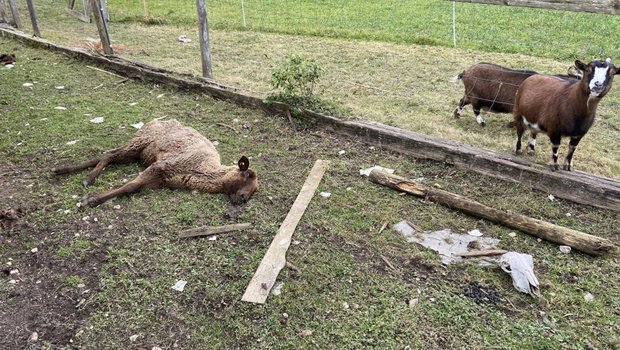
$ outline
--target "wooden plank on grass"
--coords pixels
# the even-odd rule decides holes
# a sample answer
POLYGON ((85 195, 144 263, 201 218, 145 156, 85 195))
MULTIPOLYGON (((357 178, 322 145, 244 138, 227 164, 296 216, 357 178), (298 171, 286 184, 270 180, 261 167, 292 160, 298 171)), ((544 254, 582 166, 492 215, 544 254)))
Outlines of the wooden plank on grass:
POLYGON ((241 300, 243 301, 262 304, 265 302, 270 291, 273 286, 280 271, 286 265, 286 252, 290 244, 293 233, 315 192, 330 161, 317 160, 287 216, 281 225, 272 242, 248 286, 241 300))
POLYGON ((225 225, 217 227, 204 226, 196 228, 184 230, 179 234, 179 238, 186 238, 206 236, 210 236, 218 234, 247 229, 247 228, 251 227, 251 223, 242 223, 240 224, 235 224, 225 225))

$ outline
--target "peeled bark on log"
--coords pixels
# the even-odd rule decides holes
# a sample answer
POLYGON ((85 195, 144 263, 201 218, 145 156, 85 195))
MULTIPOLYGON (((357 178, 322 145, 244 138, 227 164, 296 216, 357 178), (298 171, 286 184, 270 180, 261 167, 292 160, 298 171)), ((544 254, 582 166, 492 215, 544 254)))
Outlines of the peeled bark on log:
POLYGON ((387 186, 396 190, 428 199, 453 209, 500 224, 549 241, 570 246, 577 250, 598 256, 612 254, 617 250, 616 246, 609 240, 591 235, 582 232, 559 226, 540 220, 527 217, 523 215, 506 212, 487 206, 466 197, 449 192, 424 186, 405 178, 377 170, 373 170, 370 175, 371 180, 376 183, 387 186))

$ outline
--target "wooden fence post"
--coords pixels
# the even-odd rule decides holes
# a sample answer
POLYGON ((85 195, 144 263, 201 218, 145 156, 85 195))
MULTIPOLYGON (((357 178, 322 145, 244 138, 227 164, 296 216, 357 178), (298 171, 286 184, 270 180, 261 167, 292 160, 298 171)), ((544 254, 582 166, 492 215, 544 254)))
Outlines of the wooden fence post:
POLYGON ((34 35, 37 37, 41 37, 40 31, 38 25, 36 17, 36 11, 33 2, 33 0, 26 0, 27 2, 28 10, 30 15, 31 21, 33 27, 34 35))
POLYGON ((199 21, 199 34, 201 51, 202 65, 202 73, 204 77, 211 79, 213 78, 212 69, 211 58, 211 54, 209 41, 208 22, 206 0, 197 0, 197 10, 199 21))
POLYGON ((106 55, 112 55, 113 51, 111 45, 107 25, 104 19, 100 0, 91 0, 91 7, 93 11, 93 16, 98 29, 99 34, 103 49, 106 55))
POLYGON ((0 23, 8 23, 8 16, 5 9, 5 5, 4 0, 0 0, 0 23))
POLYGON ((16 28, 21 29, 22 25, 18 9, 15 0, 8 0, 11 10, 13 19, 13 23, 14 23, 16 28))

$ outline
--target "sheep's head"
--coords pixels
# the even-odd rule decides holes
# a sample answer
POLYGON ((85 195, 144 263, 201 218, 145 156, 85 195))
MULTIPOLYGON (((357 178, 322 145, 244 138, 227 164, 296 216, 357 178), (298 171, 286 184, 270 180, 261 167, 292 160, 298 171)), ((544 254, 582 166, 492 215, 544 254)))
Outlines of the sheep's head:
POLYGON ((227 180, 224 187, 226 193, 229 197, 231 203, 236 205, 244 203, 250 199, 254 192, 258 190, 259 186, 256 173, 255 171, 249 169, 249 159, 243 155, 238 162, 239 169, 232 174, 227 180))

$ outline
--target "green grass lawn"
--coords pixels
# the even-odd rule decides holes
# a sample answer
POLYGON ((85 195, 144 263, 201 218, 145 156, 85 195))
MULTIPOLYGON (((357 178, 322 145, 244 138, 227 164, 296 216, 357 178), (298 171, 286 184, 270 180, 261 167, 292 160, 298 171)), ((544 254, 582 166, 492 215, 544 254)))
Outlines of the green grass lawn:
POLYGON ((0 285, 0 349, 42 348, 117 349, 213 349, 326 349, 330 348, 431 349, 490 348, 513 349, 581 349, 589 343, 600 349, 617 349, 620 331, 620 268, 618 258, 596 258, 577 253, 561 254, 557 246, 519 233, 512 239, 509 229, 427 202, 400 195, 359 176, 358 169, 378 164, 396 169, 397 174, 424 181, 491 205, 618 241, 618 213, 547 199, 547 194, 451 168, 436 162, 420 161, 307 125, 299 131, 282 119, 200 95, 118 78, 89 68, 86 64, 0 37, 0 48, 17 54, 18 64, 12 69, 0 69, 0 210, 13 208, 21 217, 12 229, 0 232, 0 263, 4 273, 0 285), (124 143, 136 132, 129 124, 161 117, 176 118, 216 141, 224 164, 234 163, 242 153, 248 156, 261 181, 261 190, 237 213, 230 211, 224 195, 202 194, 181 190, 150 190, 91 209, 79 210, 75 204, 84 194, 119 186, 142 170, 139 165, 109 166, 92 188, 82 188, 81 181, 86 172, 54 177, 48 171, 54 166, 86 160, 124 143), (488 236, 501 239, 500 248, 532 253, 543 296, 539 301, 515 291, 509 277, 497 267, 480 267, 475 264, 442 266, 434 253, 415 247, 390 228, 380 233, 383 223, 393 224, 406 218, 426 230, 450 228, 461 233, 478 228, 488 236), (330 198, 314 197, 302 219, 286 257, 302 271, 283 270, 278 280, 284 283, 281 296, 270 296, 264 307, 240 302, 240 298, 277 229, 290 208, 315 158, 333 161, 318 189, 333 193, 330 198), (219 236, 214 242, 206 239, 178 240, 178 232, 185 228, 251 221, 253 230, 219 236), (476 304, 460 292, 473 281, 497 290, 502 298, 498 305, 476 304), (179 278, 189 281, 182 294, 170 288, 179 278), (36 344, 27 341, 34 331, 39 334, 36 344), (105 118, 101 125, 89 121, 98 115, 105 118), (413 297, 420 301, 413 309, 408 306, 413 297), (584 294, 594 294, 594 300, 586 302, 584 294), (6 272, 18 268, 18 276, 6 272))
MULTIPOLYGON (((394 0, 382 1, 360 0, 307 1, 303 0, 244 0, 245 24, 244 27, 240 0, 208 0, 209 22, 211 28, 222 30, 247 30, 351 39, 387 41, 396 43, 434 45, 452 47, 452 2, 443 0, 394 0)), ((620 30, 620 17, 611 15, 464 3, 458 3, 456 7, 457 47, 489 52, 517 53, 563 60, 579 58, 587 60, 594 57, 620 59, 618 34, 620 30)), ((159 1, 148 1, 149 15, 158 22, 172 25, 196 23, 196 2, 191 0, 163 0, 159 1)), ((142 1, 110 0, 108 4, 113 22, 130 21, 141 21, 143 17, 142 1)))

